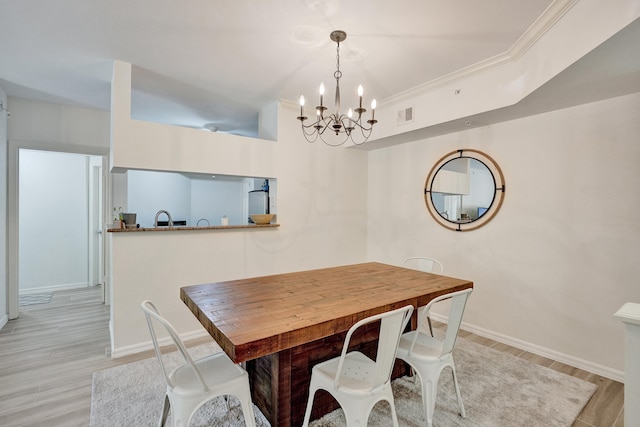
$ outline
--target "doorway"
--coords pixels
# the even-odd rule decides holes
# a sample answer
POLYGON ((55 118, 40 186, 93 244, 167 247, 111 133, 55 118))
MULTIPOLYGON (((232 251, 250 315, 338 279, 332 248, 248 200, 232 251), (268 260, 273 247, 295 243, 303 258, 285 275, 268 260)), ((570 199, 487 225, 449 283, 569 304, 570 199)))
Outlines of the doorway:
POLYGON ((103 228, 106 202, 105 180, 106 156, 98 153, 36 147, 10 143, 10 155, 16 162, 9 161, 9 185, 9 282, 9 319, 18 317, 20 310, 20 296, 45 295, 61 290, 103 285, 105 273, 103 228))

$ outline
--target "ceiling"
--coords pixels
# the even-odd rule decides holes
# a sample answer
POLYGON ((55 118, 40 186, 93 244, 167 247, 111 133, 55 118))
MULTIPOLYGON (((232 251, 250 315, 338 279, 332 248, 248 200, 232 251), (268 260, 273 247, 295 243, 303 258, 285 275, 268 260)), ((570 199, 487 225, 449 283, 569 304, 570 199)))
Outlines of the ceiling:
POLYGON ((349 34, 340 47, 341 88, 343 104, 354 105, 358 83, 364 86, 366 103, 374 96, 379 103, 385 99, 508 51, 554 1, 550 0, 515 1, 511 0, 367 0, 192 0, 185 2, 162 0, 57 0, 0 0, 0 87, 10 96, 109 111, 112 60, 132 63, 132 118, 202 129, 209 123, 223 132, 256 137, 259 111, 277 100, 297 101, 301 94, 315 104, 319 82, 325 82, 329 96, 333 96, 336 44, 329 39, 330 32, 339 28, 349 34))

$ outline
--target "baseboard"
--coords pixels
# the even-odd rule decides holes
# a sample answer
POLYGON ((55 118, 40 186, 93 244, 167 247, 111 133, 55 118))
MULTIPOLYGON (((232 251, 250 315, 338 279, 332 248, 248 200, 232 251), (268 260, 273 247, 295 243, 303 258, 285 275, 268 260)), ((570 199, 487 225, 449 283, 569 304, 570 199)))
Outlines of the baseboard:
POLYGON ((88 281, 83 283, 76 283, 59 285, 55 285, 39 287, 35 288, 19 289, 19 294, 24 295, 35 294, 65 290, 69 290, 89 287, 88 281))
MULTIPOLYGON (((150 340, 145 342, 129 346, 112 349, 111 358, 118 358, 135 354, 150 350, 153 350, 153 342, 150 340)), ((195 331, 179 335, 182 341, 186 343, 192 340, 198 339, 209 336, 206 331, 195 331)), ((172 344, 173 342, 170 337, 165 337, 158 340, 158 344, 161 346, 172 344)))
MULTIPOLYGON (((464 330, 486 338, 492 339, 498 342, 554 360, 619 382, 624 383, 624 372, 559 352, 483 328, 463 322, 460 328, 464 330)), ((153 343, 150 341, 138 344, 114 349, 113 348, 111 358, 117 358, 139 353, 153 349, 153 343)), ((202 338, 208 335, 206 331, 195 331, 181 335, 181 339, 185 342, 202 338)), ((447 318, 432 312, 431 316, 434 320, 445 323, 447 322, 447 318)), ((169 336, 159 340, 160 347, 171 343, 169 336)))
MULTIPOLYGON (((464 330, 486 338, 492 339, 501 343, 557 361, 619 382, 624 383, 624 371, 616 370, 606 366, 598 364, 537 345, 483 328, 463 322, 460 328, 464 330)), ((435 320, 445 323, 447 322, 447 318, 432 312, 430 316, 435 320)))
POLYGON ((0 329, 2 329, 8 322, 8 317, 6 313, 1 319, 0 317, 0 329))

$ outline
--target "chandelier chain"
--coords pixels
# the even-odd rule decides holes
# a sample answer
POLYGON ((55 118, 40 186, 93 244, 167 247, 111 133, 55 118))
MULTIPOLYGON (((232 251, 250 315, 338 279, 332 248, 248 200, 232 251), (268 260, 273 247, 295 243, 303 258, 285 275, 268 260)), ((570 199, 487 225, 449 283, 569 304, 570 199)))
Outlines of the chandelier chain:
POLYGON ((340 70, 340 44, 338 40, 337 44, 336 53, 336 71, 334 72, 334 76, 336 79, 340 79, 342 75, 342 74, 340 70))

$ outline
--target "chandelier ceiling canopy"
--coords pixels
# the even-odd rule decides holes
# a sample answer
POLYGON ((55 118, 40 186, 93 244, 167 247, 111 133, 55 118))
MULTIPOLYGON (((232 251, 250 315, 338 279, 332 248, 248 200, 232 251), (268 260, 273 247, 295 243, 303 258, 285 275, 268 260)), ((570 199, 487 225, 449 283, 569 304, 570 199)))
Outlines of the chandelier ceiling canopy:
POLYGON ((363 88, 360 84, 358 88, 359 105, 356 109, 349 108, 347 114, 341 113, 340 92, 340 79, 342 75, 340 68, 340 43, 346 39, 347 35, 345 31, 337 30, 330 33, 330 39, 337 43, 336 54, 336 70, 333 75, 336 81, 335 100, 333 111, 328 114, 328 108, 324 104, 324 98, 325 88, 322 82, 319 89, 320 103, 315 107, 316 117, 314 123, 304 124, 308 118, 304 114, 305 96, 300 96, 300 114, 297 118, 301 123, 303 134, 308 142, 315 142, 319 137, 326 145, 339 146, 350 140, 356 145, 366 142, 371 134, 373 126, 377 121, 375 117, 376 100, 372 99, 370 118, 365 121, 364 114, 367 110, 363 106, 363 88))

